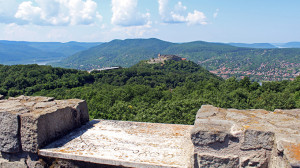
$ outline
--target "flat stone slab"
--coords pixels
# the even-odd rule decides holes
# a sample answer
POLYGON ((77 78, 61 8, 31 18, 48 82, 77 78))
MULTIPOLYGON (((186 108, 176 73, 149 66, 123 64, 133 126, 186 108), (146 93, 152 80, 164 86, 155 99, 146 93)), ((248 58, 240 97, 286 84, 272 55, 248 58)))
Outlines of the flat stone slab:
POLYGON ((39 155, 49 157, 66 159, 96 163, 101 164, 129 167, 145 167, 149 168, 164 167, 191 167, 191 157, 193 153, 193 145, 190 138, 190 133, 193 127, 192 125, 158 124, 160 123, 146 123, 122 121, 98 120, 93 120, 86 125, 72 132, 61 139, 52 143, 44 148, 39 150, 39 155))

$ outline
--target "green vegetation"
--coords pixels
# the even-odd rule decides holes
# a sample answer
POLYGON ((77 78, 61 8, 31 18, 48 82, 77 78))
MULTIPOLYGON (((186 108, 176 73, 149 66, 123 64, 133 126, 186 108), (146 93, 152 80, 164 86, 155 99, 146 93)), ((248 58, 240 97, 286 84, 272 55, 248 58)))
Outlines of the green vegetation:
MULTIPOLYGON (((116 66, 129 67, 137 63, 142 60, 146 60, 152 58, 157 57, 157 54, 174 54, 195 62, 207 69, 211 71, 216 71, 216 74, 225 75, 222 77, 237 77, 239 78, 247 75, 251 77, 251 80, 262 81, 281 80, 294 78, 300 70, 300 48, 286 48, 282 49, 276 48, 271 49, 253 48, 237 47, 226 44, 218 43, 211 43, 200 41, 185 43, 172 43, 156 39, 128 39, 126 40, 114 40, 75 54, 57 63, 53 63, 52 65, 60 67, 81 69, 86 70, 95 69, 103 67, 116 66)), ((252 47, 258 47, 262 45, 269 46, 265 44, 257 44, 252 47)))
POLYGON ((95 71, 89 74, 85 71, 59 68, 53 68, 49 66, 28 65, 0 66, 0 94, 7 96, 15 96, 23 94, 28 95, 35 95, 50 96, 60 99, 79 98, 87 101, 91 118, 140 121, 170 123, 193 124, 194 118, 197 111, 203 104, 211 104, 218 107, 229 108, 247 109, 252 108, 263 108, 269 110, 273 110, 276 108, 288 109, 295 108, 300 108, 300 77, 296 77, 295 81, 267 82, 261 86, 256 82, 251 82, 247 77, 242 80, 231 78, 224 80, 210 73, 206 70, 198 65, 190 61, 167 61, 164 65, 158 64, 147 64, 143 61, 131 67, 98 72, 95 71))

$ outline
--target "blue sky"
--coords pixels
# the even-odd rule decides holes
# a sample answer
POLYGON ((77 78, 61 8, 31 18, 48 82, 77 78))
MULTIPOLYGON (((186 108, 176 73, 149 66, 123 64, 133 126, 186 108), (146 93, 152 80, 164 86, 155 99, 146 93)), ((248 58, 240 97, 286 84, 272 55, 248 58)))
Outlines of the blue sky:
POLYGON ((300 41, 300 0, 179 0, 71 0, 0 0, 0 40, 33 41, 51 41, 68 42, 66 41, 105 42, 115 39, 138 38, 157 38, 168 41, 175 42, 201 41, 220 42, 237 42, 250 43, 263 42, 278 43, 294 41, 300 41))

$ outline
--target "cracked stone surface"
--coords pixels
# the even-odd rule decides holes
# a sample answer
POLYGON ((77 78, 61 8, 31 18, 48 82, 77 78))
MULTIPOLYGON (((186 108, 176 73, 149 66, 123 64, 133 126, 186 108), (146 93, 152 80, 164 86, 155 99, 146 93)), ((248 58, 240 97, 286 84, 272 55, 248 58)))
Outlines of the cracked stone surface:
POLYGON ((90 162, 94 163, 130 167, 143 167, 147 168, 170 167, 191 167, 191 157, 193 153, 193 146, 190 137, 190 132, 193 126, 189 125, 162 124, 154 123, 147 123, 120 121, 94 120, 89 122, 86 126, 80 128, 61 139, 38 151, 42 156, 82 161, 90 162))
MULTIPOLYGON (((214 107, 210 105, 203 105, 197 114, 194 127, 192 131, 191 138, 195 147, 194 151, 198 159, 208 154, 218 158, 226 158, 230 156, 238 156, 240 164, 239 162, 240 167, 300 167, 300 109, 288 110, 276 110, 273 112, 259 109, 251 110, 226 109, 214 107)), ((205 168, 204 162, 199 161, 199 167, 204 166, 205 168)))

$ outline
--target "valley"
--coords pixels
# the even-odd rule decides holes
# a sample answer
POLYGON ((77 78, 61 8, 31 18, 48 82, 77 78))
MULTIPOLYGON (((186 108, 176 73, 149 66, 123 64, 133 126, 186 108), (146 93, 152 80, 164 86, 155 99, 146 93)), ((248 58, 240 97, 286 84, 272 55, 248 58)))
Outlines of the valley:
POLYGON ((58 67, 69 68, 89 71, 93 69, 100 69, 108 67, 130 67, 142 60, 148 60, 157 57, 158 54, 167 55, 176 55, 196 63, 213 73, 225 79, 232 77, 239 79, 249 76, 250 80, 260 82, 269 81, 293 80, 300 74, 300 50, 298 42, 282 43, 278 44, 264 43, 245 44, 243 43, 216 43, 200 41, 181 43, 173 43, 153 38, 148 39, 137 39, 115 40, 104 43, 96 42, 92 43, 74 42, 61 43, 57 42, 34 42, 12 41, 0 41, 0 63, 5 65, 24 64, 46 64, 58 67))
MULTIPOLYGON (((197 63, 211 72, 226 79, 230 77, 234 77, 241 79, 246 76, 249 76, 252 81, 269 81, 292 80, 299 75, 300 69, 300 48, 276 48, 275 46, 272 48, 256 48, 238 47, 222 43, 212 43, 201 41, 182 43, 173 43, 164 41, 157 39, 127 39, 125 40, 115 40, 100 45, 84 51, 79 52, 56 63, 49 64, 58 67, 72 68, 84 70, 96 69, 114 66, 129 67, 137 63, 142 60, 147 60, 152 58, 156 58, 158 54, 176 55, 186 59, 197 63)), ((260 45, 257 44, 256 47, 270 46, 266 44, 260 45)), ((244 46, 246 45, 238 44, 244 46)))

